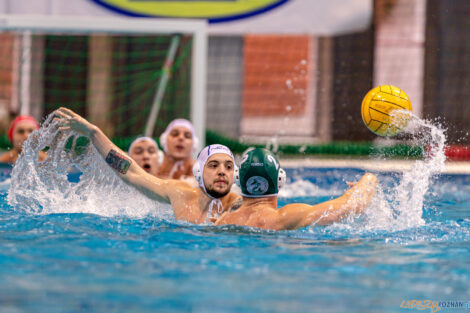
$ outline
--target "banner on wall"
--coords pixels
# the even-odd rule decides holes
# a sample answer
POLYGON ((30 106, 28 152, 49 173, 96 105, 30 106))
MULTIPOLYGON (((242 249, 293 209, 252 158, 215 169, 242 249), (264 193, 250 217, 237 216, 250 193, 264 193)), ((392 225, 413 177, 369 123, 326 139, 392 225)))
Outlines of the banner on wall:
POLYGON ((373 7, 373 0, 207 0, 203 1, 189 0, 77 0, 70 1, 58 0, 36 0, 32 2, 28 0, 0 0, 0 14, 28 14, 59 15, 116 16, 198 19, 206 19, 209 23, 209 31, 214 34, 221 34, 232 35, 251 33, 286 33, 326 35, 349 33, 366 29, 371 23, 373 7))
POLYGON ((201 1, 187 0, 183 1, 141 0, 91 0, 97 4, 120 13, 132 16, 145 17, 184 18, 193 18, 206 19, 211 23, 218 23, 247 18, 264 13, 283 5, 290 0, 223 0, 201 1))

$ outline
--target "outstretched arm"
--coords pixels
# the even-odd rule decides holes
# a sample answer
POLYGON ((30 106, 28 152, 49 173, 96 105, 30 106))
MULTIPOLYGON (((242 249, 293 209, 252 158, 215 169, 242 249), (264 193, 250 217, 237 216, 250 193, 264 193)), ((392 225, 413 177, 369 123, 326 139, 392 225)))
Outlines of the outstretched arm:
POLYGON ((279 210, 274 223, 275 228, 280 229, 295 229, 307 226, 312 224, 327 225, 339 221, 352 213, 358 214, 363 212, 365 208, 369 205, 374 194, 377 181, 376 176, 370 173, 366 173, 362 178, 341 196, 335 199, 311 206, 306 204, 292 204, 284 206, 279 210))
POLYGON ((174 189, 173 185, 177 182, 159 179, 147 173, 139 166, 134 161, 115 145, 111 141, 100 129, 69 109, 65 108, 60 108, 54 112, 60 124, 60 129, 71 129, 88 137, 91 141, 99 153, 105 160, 108 165, 113 168, 120 177, 128 184, 134 187, 151 198, 161 201, 170 202, 170 190, 174 189))

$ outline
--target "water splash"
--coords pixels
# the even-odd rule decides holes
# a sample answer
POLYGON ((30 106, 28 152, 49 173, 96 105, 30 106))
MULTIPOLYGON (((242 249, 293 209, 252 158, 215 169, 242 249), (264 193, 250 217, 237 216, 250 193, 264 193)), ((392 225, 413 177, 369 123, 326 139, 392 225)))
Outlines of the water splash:
POLYGON ((78 145, 79 140, 85 138, 72 131, 59 131, 57 125, 51 114, 41 128, 31 134, 24 145, 23 150, 12 171, 10 188, 7 199, 9 204, 17 210, 35 214, 64 213, 91 213, 106 216, 124 215, 134 217, 140 217, 152 215, 164 218, 171 218, 172 212, 169 206, 149 199, 130 186, 126 185, 104 161, 92 144, 78 145), (44 162, 38 162, 38 152, 48 148, 48 157, 44 162), (70 172, 82 172, 78 182, 71 182, 69 178, 70 172))
POLYGON ((279 197, 284 198, 304 197, 309 196, 322 197, 339 196, 345 191, 340 188, 330 187, 326 188, 322 188, 308 180, 300 179, 287 184, 281 189, 279 191, 279 197))
POLYGON ((425 196, 429 189, 432 178, 436 175, 442 173, 445 169, 445 161, 446 159, 444 150, 446 141, 445 130, 439 125, 434 125, 429 121, 420 119, 407 111, 394 111, 392 114, 392 121, 395 115, 402 119, 404 115, 409 120, 402 132, 413 135, 414 144, 425 148, 425 155, 423 160, 416 160, 409 170, 403 172, 399 178, 399 183, 393 187, 379 186, 377 193, 370 208, 367 213, 367 221, 366 228, 383 229, 402 229, 424 225, 425 223, 422 217, 425 196))
MULTIPOLYGON (((25 143, 24 149, 13 170, 8 198, 8 204, 18 210, 38 214, 61 213, 92 213, 106 216, 123 215, 137 217, 151 215, 169 220, 174 219, 171 207, 149 199, 130 186, 126 185, 104 161, 92 145, 80 148, 77 143, 79 135, 71 131, 59 131, 50 116, 40 130, 34 132, 25 143), (68 179, 71 169, 82 172, 79 183, 73 183, 68 179), (43 162, 38 161, 38 152, 49 146, 47 159, 43 162)), ((425 224, 422 215, 423 203, 433 175, 441 173, 445 167, 444 145, 446 140, 443 129, 427 121, 411 116, 405 132, 413 135, 417 144, 427 148, 424 160, 415 161, 411 169, 402 173, 398 184, 392 187, 380 185, 370 208, 366 213, 362 229, 402 229, 425 224)), ((287 186, 281 192, 280 197, 293 197, 310 195, 323 196, 339 195, 343 192, 336 190, 323 190, 308 181, 302 180, 287 186)), ((345 222, 350 228, 359 226, 350 220, 345 222)))

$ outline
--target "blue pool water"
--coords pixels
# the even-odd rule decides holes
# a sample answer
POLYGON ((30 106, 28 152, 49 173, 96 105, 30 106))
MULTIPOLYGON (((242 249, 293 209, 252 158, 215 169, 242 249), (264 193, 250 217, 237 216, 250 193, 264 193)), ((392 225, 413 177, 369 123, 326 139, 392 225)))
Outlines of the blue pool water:
MULTIPOLYGON (((425 196, 421 215, 424 220, 406 228, 389 221, 374 227, 374 214, 327 227, 313 227, 292 231, 269 231, 231 226, 193 225, 150 214, 134 217, 128 214, 103 215, 91 213, 46 213, 30 212, 10 206, 6 200, 8 189, 1 192, 0 200, 0 312, 335 312, 410 312, 418 310, 400 307, 406 300, 460 301, 465 304, 470 300, 470 175, 441 175, 433 178, 425 196)), ((295 202, 317 203, 341 194, 346 188, 345 181, 352 181, 364 172, 359 169, 329 169, 300 168, 287 170, 290 180, 280 204, 295 202)), ((383 189, 391 191, 400 181, 400 173, 377 173, 383 189)), ((442 307, 441 312, 457 311, 442 307)))
MULTIPOLYGON (((233 226, 194 225, 175 220, 170 207, 150 200, 122 182, 91 146, 76 148, 76 133, 58 131, 49 117, 40 130, 30 136, 9 178, 2 173, 0 187, 0 312, 250 312, 412 312, 420 309, 426 312, 449 312, 463 309, 447 308, 452 305, 465 306, 470 299, 470 175, 443 175, 445 138, 443 130, 419 119, 408 122, 409 132, 415 135, 429 151, 426 159, 416 161, 407 171, 376 173, 379 181, 373 201, 363 214, 326 227, 308 227, 293 231, 270 231, 233 226), (38 164, 38 152, 48 146, 48 159, 38 164), (432 300, 432 308, 419 307, 415 301, 432 300)), ((288 170, 288 184, 280 193, 280 205, 296 202, 315 204, 341 195, 347 188, 346 182, 357 180, 365 171, 353 168, 296 168, 288 170)))

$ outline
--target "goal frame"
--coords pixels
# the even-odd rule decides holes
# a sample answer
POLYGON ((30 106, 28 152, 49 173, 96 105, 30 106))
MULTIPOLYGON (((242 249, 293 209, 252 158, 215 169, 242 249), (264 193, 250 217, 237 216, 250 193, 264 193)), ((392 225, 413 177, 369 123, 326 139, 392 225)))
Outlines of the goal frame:
MULTIPOLYGON (((202 148, 205 144, 206 106, 207 45, 208 41, 207 20, 145 18, 105 17, 26 15, 0 15, 0 30, 9 31, 39 31, 51 33, 69 32, 86 33, 98 32, 119 33, 160 34, 170 35, 175 33, 188 34, 193 37, 193 43, 191 55, 191 78, 190 101, 190 117, 195 129, 196 135, 199 139, 199 148, 202 148)), ((25 62, 25 66, 29 66, 27 58, 25 62)), ((22 100, 27 102, 27 97, 22 100)), ((28 94, 21 91, 20 94, 28 94)), ((26 102, 20 105, 28 105, 26 102)))

